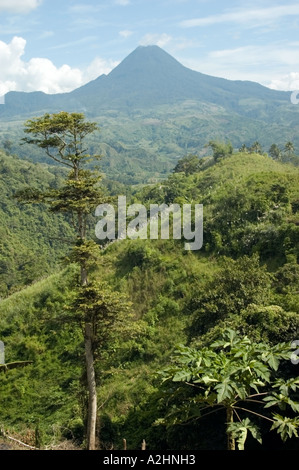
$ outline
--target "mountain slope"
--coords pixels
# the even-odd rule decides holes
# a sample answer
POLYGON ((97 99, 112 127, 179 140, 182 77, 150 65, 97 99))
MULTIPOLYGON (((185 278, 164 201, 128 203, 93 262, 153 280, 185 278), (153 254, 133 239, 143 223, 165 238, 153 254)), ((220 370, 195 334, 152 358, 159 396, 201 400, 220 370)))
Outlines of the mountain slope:
POLYGON ((246 113, 245 107, 239 101, 252 99, 257 100, 257 104, 267 104, 271 106, 276 106, 288 103, 290 93, 271 90, 256 83, 252 82, 232 81, 207 75, 188 69, 167 53, 157 46, 140 46, 127 57, 113 70, 106 76, 104 75, 82 87, 69 93, 54 95, 47 95, 43 93, 23 93, 9 92, 6 97, 6 106, 2 108, 1 112, 14 114, 19 112, 30 111, 40 111, 46 108, 59 110, 64 109, 85 109, 92 114, 107 109, 120 109, 141 108, 164 104, 170 105, 188 100, 195 100, 215 104, 246 113))
POLYGON ((72 237, 72 231, 64 218, 51 214, 41 205, 30 206, 19 204, 14 198, 15 192, 29 186, 44 190, 48 185, 53 186, 57 185, 61 179, 61 171, 23 161, 13 156, 7 155, 0 151, 0 235, 1 239, 0 248, 0 297, 5 296, 40 278, 47 276, 50 272, 56 268, 67 247, 66 239, 72 237))
MULTIPOLYGON (((204 317, 204 324, 212 328, 222 328, 225 321, 232 327, 241 321, 241 331, 260 340, 265 337, 272 344, 282 341, 291 342, 298 333, 298 262, 299 170, 291 166, 279 164, 262 155, 235 154, 188 176, 179 172, 166 180, 161 191, 160 185, 144 189, 135 202, 160 202, 161 195, 187 201, 204 202, 204 247, 197 252, 186 252, 180 240, 125 240, 114 243, 102 250, 98 269, 94 274, 97 278, 107 281, 112 288, 127 294, 133 305, 132 335, 127 338, 122 330, 97 363, 97 371, 102 379, 99 388, 99 426, 103 448, 122 449, 122 438, 127 438, 128 449, 138 449, 143 438, 150 449, 203 450, 208 445, 216 447, 220 428, 213 421, 191 422, 186 433, 186 426, 166 427, 161 420, 169 409, 161 408, 161 396, 158 392, 159 382, 156 372, 170 363, 171 356, 179 344, 198 339, 198 330, 192 327, 204 317), (233 283, 216 282, 228 266, 233 283), (257 254, 270 264, 271 277, 252 254, 257 254), (240 237, 240 225, 237 215, 244 218, 241 224, 247 232, 245 237, 240 237), (248 249, 248 258, 243 259, 243 247, 248 249), (244 305, 244 299, 252 299, 253 305, 244 305), (273 257, 277 257, 277 264, 270 263, 273 257), (231 204, 234 197, 239 206, 231 204), (230 258, 223 259, 222 253, 230 258)), ((0 379, 1 402, 0 419, 5 428, 23 430, 25 426, 35 429, 40 426, 46 444, 68 437, 81 442, 83 433, 82 409, 85 401, 82 386, 83 347, 80 327, 61 320, 72 297, 72 276, 76 273, 72 268, 69 272, 61 271, 11 296, 0 303, 0 336, 6 343, 7 361, 32 360, 34 364, 24 369, 11 371, 0 379)), ((32 217, 32 224, 38 220, 32 217)))
POLYGON ((38 161, 47 162, 44 152, 21 144, 23 122, 29 117, 40 115, 46 112, 73 111, 85 113, 87 118, 98 122, 102 131, 91 139, 91 151, 103 154, 102 169, 108 178, 131 184, 154 182, 162 179, 174 168, 179 158, 189 153, 205 155, 204 147, 211 140, 230 140, 236 149, 245 144, 249 147, 257 140, 267 152, 273 143, 283 148, 287 141, 293 142, 296 150, 299 146, 299 107, 290 104, 290 93, 271 90, 256 83, 245 81, 233 81, 210 76, 188 69, 156 45, 137 48, 107 75, 102 75, 95 80, 69 93, 50 95, 40 92, 30 93, 12 92, 7 94, 5 106, 0 106, 0 142, 9 139, 12 143, 12 151, 22 158, 38 161))

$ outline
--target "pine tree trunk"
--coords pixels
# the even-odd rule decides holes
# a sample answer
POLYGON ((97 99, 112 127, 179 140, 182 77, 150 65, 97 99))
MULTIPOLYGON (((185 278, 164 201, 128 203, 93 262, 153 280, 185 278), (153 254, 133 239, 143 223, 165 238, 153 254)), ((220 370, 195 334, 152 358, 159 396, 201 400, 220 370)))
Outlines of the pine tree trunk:
MULTIPOLYGON (((92 324, 86 321, 84 329, 85 354, 88 396, 88 406, 87 429, 86 433, 87 445, 87 450, 96 450, 96 433, 97 411, 97 395, 95 373, 94 366, 93 343, 94 342, 92 324)), ((80 270, 81 286, 87 286, 88 282, 88 272, 85 261, 81 261, 80 270)), ((79 229, 79 234, 82 241, 85 240, 85 233, 86 229, 83 220, 83 213, 78 213, 79 229)))
MULTIPOLYGON (((232 434, 233 433, 229 432, 227 434, 227 450, 235 450, 235 440, 232 436, 232 434)), ((231 423, 233 423, 233 409, 232 407, 228 407, 227 410, 227 425, 231 423)))
POLYGON ((82 263, 80 268, 81 270, 81 275, 80 273, 81 281, 81 286, 86 286, 88 283, 88 277, 87 270, 85 266, 86 265, 82 263))
POLYGON ((92 346, 92 327, 89 323, 85 323, 85 345, 86 367, 87 375, 88 395, 88 410, 87 433, 87 450, 96 450, 96 432, 97 410, 97 396, 95 375, 94 364, 94 360, 92 346))

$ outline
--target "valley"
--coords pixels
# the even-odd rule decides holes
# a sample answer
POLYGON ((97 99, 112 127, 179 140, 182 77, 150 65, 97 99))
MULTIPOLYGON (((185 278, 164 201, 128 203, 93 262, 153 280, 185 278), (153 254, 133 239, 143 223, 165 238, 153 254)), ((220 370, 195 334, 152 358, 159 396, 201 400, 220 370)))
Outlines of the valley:
POLYGON ((23 136, 23 123, 26 119, 49 112, 83 112, 87 118, 97 122, 101 131, 90 137, 90 151, 103 154, 101 169, 109 179, 131 184, 150 183, 165 177, 174 167, 179 159, 188 153, 206 155, 205 146, 211 140, 230 141, 237 151, 244 143, 248 147, 258 140, 266 153, 273 143, 282 147, 289 141, 299 148, 299 107, 290 102, 291 93, 272 90, 252 82, 232 81, 205 75, 185 67, 157 45, 137 48, 106 76, 101 76, 97 79, 70 93, 54 95, 35 93, 10 92, 5 98, 5 105, 0 106, 0 143, 11 142, 11 152, 31 161, 51 163, 44 153, 20 143, 23 136))

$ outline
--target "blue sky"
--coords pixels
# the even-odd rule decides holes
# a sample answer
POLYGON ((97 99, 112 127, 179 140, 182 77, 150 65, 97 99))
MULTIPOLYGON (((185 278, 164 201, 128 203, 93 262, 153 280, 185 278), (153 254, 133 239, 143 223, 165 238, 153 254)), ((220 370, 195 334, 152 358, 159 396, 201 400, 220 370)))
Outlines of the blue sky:
POLYGON ((0 96, 10 90, 34 91, 41 90, 50 93, 70 91, 95 78, 103 73, 107 73, 139 45, 157 44, 186 66, 207 74, 231 79, 252 80, 275 89, 290 90, 299 90, 299 2, 275 0, 244 1, 238 0, 90 0, 84 2, 80 0, 0 0, 0 96))

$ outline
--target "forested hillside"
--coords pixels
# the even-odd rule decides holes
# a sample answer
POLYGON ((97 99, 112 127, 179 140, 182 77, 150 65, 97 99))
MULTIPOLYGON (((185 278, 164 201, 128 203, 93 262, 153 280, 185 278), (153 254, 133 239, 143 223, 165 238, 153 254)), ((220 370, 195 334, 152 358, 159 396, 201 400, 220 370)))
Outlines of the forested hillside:
MULTIPOLYGON (((291 163, 280 163, 267 156, 251 152, 239 152, 216 158, 211 155, 201 159, 189 156, 169 177, 157 184, 135 189, 129 201, 147 205, 154 203, 202 203, 204 210, 204 243, 200 251, 186 251, 181 240, 119 240, 103 249, 98 246, 98 262, 91 278, 106 283, 106 291, 124 295, 130 306, 126 321, 114 328, 96 360, 96 373, 100 379, 98 387, 98 446, 103 449, 122 449, 124 438, 129 449, 139 449, 144 438, 148 449, 161 450, 226 449, 225 415, 221 411, 200 418, 194 387, 180 387, 178 376, 174 382, 163 382, 160 372, 171 365, 173 355, 187 347, 197 351, 210 347, 228 328, 273 352, 272 369, 276 379, 288 381, 292 395, 284 397, 285 405, 292 405, 286 419, 296 416, 299 408, 295 405, 298 369, 289 359, 282 360, 279 370, 274 354, 281 342, 289 344, 299 338, 298 252, 299 248, 299 169, 291 163)), ((65 248, 62 242, 50 242, 51 238, 60 240, 69 234, 69 225, 58 215, 50 216, 44 209, 21 206, 14 200, 12 188, 19 189, 23 183, 50 184, 53 188, 59 181, 59 171, 50 172, 46 167, 16 161, 2 152, 1 163, 4 184, 1 189, 3 244, 1 255, 3 296, 10 295, 0 303, 0 337, 6 345, 6 362, 31 360, 33 364, 1 374, 0 391, 0 423, 12 434, 35 445, 49 448, 64 442, 81 449, 84 444, 86 393, 83 363, 84 347, 79 324, 71 321, 68 313, 74 297, 74 285, 79 274, 75 263, 64 268, 57 263, 65 248), (34 280, 34 284, 14 293, 9 292, 34 280), (28 269, 28 278, 24 277, 24 264, 35 267, 28 269), (54 265, 57 271, 47 277, 54 265)), ((246 441, 246 449, 299 448, 295 431, 283 421, 292 439, 281 440, 275 429, 270 432, 271 407, 263 410, 268 420, 264 421, 256 414, 251 414, 253 432, 246 441), (261 427, 262 444, 254 439, 256 425, 261 427)), ((264 365, 254 386, 260 391, 268 390, 268 374, 264 365)), ((247 413, 239 409, 240 420, 247 418, 247 413)), ((271 405, 281 404, 275 394, 271 405)), ((205 386, 214 380, 206 375, 205 386)))
POLYGON ((0 249, 0 297, 6 296, 10 293, 46 276, 57 267, 59 259, 66 255, 67 240, 74 235, 68 222, 60 216, 55 218, 41 205, 34 207, 18 204, 14 196, 17 191, 31 185, 37 189, 45 189, 48 185, 54 188, 62 182, 63 171, 60 167, 50 169, 47 165, 33 164, 27 161, 23 161, 0 150, 0 175, 1 180, 0 195, 1 242, 0 249))
POLYGON ((230 80, 206 75, 187 68, 157 45, 137 48, 107 75, 103 75, 72 92, 50 95, 40 92, 27 93, 11 92, 6 95, 5 106, 0 106, 0 145, 21 158, 36 162, 50 163, 48 156, 38 148, 20 144, 23 135, 23 122, 27 119, 48 112, 71 111, 84 112, 88 118, 97 121, 102 132, 93 134, 88 141, 90 151, 102 154, 101 168, 108 178, 126 184, 144 184, 157 182, 165 178, 183 155, 193 153, 203 156, 209 155, 205 146, 211 140, 230 141, 236 150, 244 144, 249 147, 255 142, 259 142, 263 152, 268 152, 272 143, 282 148, 287 141, 293 142, 296 150, 299 146, 298 117, 299 108, 290 102, 290 93, 273 90, 250 81, 230 80))

